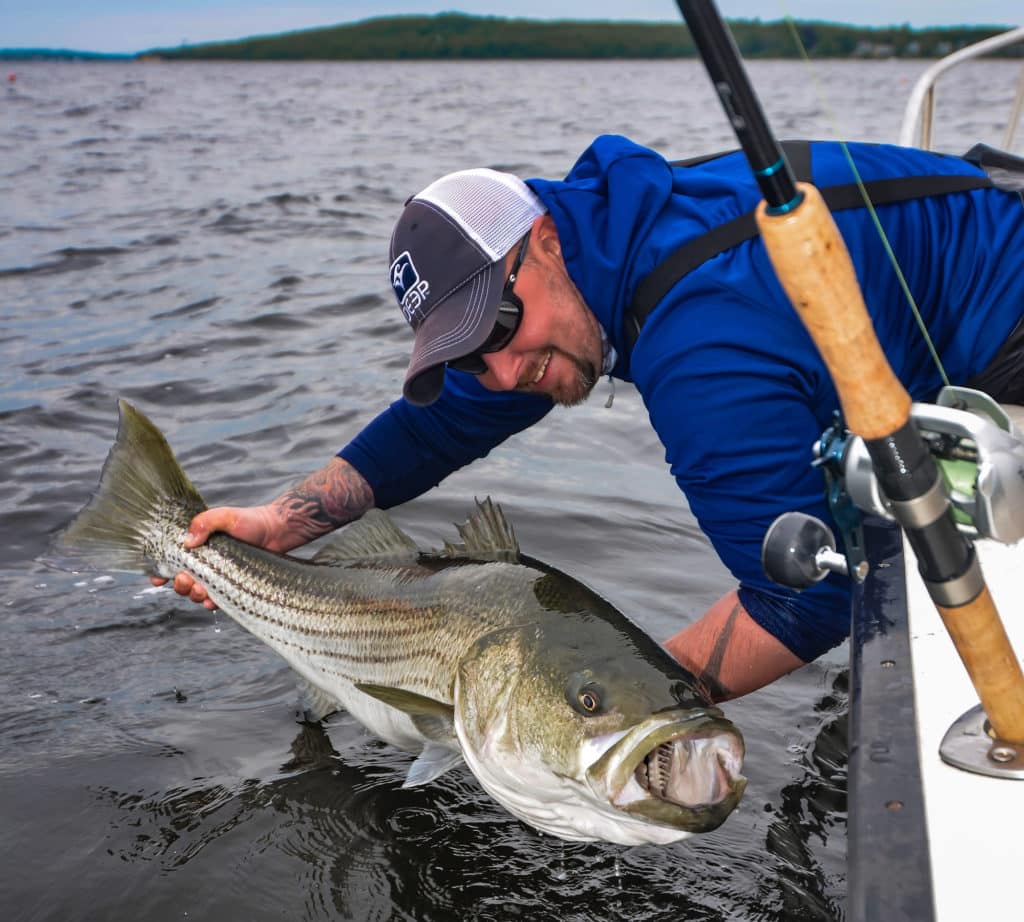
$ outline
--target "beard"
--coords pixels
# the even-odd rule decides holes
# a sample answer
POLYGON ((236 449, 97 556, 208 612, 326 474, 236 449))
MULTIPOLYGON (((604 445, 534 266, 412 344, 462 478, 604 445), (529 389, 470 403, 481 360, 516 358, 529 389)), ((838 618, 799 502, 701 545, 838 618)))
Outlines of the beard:
POLYGON ((574 369, 574 374, 571 384, 566 388, 552 395, 555 402, 559 405, 567 407, 577 406, 587 400, 597 383, 599 376, 598 372, 593 363, 583 358, 566 353, 562 353, 571 363, 574 369))
POLYGON ((559 355, 571 365, 573 372, 567 383, 560 385, 548 395, 558 405, 570 407, 583 403, 593 391, 599 379, 603 352, 601 328, 596 318, 562 264, 558 269, 546 267, 545 278, 548 296, 562 332, 557 338, 563 345, 549 344, 552 355, 559 355))

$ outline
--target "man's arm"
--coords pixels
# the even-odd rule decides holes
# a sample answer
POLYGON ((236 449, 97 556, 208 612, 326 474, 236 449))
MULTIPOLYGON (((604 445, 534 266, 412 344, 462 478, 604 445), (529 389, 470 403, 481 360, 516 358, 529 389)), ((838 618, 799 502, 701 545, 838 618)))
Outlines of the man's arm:
MULTIPOLYGON (((218 530, 253 545, 277 552, 289 551, 353 520, 377 504, 386 509, 420 495, 459 467, 487 454, 495 445, 541 418, 553 406, 549 399, 524 394, 495 394, 482 387, 473 375, 452 373, 439 400, 428 408, 415 408, 400 400, 375 418, 330 463, 267 504, 253 507, 217 507, 198 514, 192 521, 185 547, 199 546, 218 530)), ((174 590, 211 610, 217 606, 208 597, 204 587, 183 571, 174 578, 174 590)), ((153 578, 154 585, 162 585, 166 580, 153 578)))
POLYGON ((273 551, 284 552, 307 543, 359 517, 374 505, 374 497, 369 484, 353 466, 341 458, 333 457, 329 463, 267 504, 255 507, 219 507, 205 511, 194 518, 185 543, 188 548, 203 544, 211 532, 223 531, 241 540, 273 551))
POLYGON ((768 684, 805 664, 783 644, 754 621, 739 600, 737 591, 733 590, 713 605, 701 618, 666 641, 664 645, 670 654, 695 676, 713 701, 722 701, 741 696, 768 684))
MULTIPOLYGON (((363 476, 345 460, 335 457, 328 464, 267 504, 254 507, 215 507, 198 514, 190 524, 185 546, 191 548, 202 545, 212 533, 223 532, 244 542, 276 552, 285 552, 308 542, 359 517, 374 505, 373 491, 363 476)), ((205 587, 185 572, 179 572, 174 579, 175 591, 212 610, 217 606, 208 596, 205 587)), ((167 580, 153 577, 153 585, 163 585, 167 580)))

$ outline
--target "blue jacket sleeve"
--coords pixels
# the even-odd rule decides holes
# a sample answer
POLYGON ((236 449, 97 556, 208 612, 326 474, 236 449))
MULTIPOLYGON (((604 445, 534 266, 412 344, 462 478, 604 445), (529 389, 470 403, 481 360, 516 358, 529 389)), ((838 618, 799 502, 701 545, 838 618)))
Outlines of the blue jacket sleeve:
POLYGON ((541 396, 487 391, 473 375, 447 370, 441 396, 429 407, 416 407, 401 399, 394 402, 337 454, 353 465, 369 483, 379 508, 390 508, 422 494, 459 468, 485 455, 508 437, 540 420, 553 407, 550 399, 541 396))
POLYGON ((760 547, 764 535, 778 514, 796 509, 830 522, 821 472, 811 467, 813 443, 821 436, 839 399, 810 339, 779 288, 775 298, 762 296, 778 287, 768 266, 751 260, 747 252, 722 256, 715 273, 693 272, 671 295, 671 308, 653 313, 635 347, 633 366, 672 471, 700 525, 721 558, 740 583, 740 599, 754 620, 802 659, 809 662, 846 638, 849 627, 849 581, 834 576, 799 594, 770 582, 761 568, 760 547), (739 285, 729 284, 732 259, 739 285), (764 272, 761 282, 751 277, 764 272))

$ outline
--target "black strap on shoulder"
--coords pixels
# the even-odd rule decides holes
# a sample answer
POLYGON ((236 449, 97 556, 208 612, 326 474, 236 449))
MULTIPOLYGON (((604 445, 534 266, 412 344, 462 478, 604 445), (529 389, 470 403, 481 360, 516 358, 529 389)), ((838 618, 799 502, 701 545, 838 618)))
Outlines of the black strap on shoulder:
MULTIPOLYGON (((657 265, 638 285, 624 319, 624 337, 627 348, 631 351, 648 316, 677 282, 707 261, 736 246, 759 235, 754 210, 714 228, 702 236, 686 242, 657 265)), ((832 212, 865 206, 864 191, 874 206, 884 205, 926 197, 990 187, 994 184, 988 177, 975 175, 928 175, 878 180, 865 183, 862 187, 855 183, 820 188, 823 199, 832 212)), ((810 150, 810 141, 783 141, 782 145, 796 177, 799 181, 812 181, 810 150)), ((724 155, 714 154, 688 161, 678 161, 672 166, 693 166, 724 155)))
POLYGON ((995 167, 1009 171, 1024 173, 1024 157, 1001 150, 980 142, 974 145, 964 154, 962 159, 966 160, 984 169, 988 167, 995 167))
POLYGON ((1017 194, 1024 204, 1024 158, 992 147, 983 143, 977 143, 962 157, 985 171, 995 188, 1017 194))
MULTIPOLYGON (((779 143, 797 180, 810 181, 811 177, 811 140, 784 140, 779 143)), ((701 165, 728 155, 738 153, 739 149, 730 149, 670 162, 670 167, 691 167, 701 165)))

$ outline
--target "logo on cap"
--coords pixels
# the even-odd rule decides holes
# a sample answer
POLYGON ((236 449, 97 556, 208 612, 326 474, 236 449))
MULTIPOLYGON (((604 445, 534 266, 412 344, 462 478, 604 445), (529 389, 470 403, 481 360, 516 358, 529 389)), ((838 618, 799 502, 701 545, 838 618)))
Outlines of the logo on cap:
POLYGON ((417 317, 417 312, 423 307, 429 295, 430 287, 428 281, 420 278, 409 251, 403 251, 393 262, 390 268, 391 282, 397 298, 407 321, 415 326, 423 317, 417 317))

